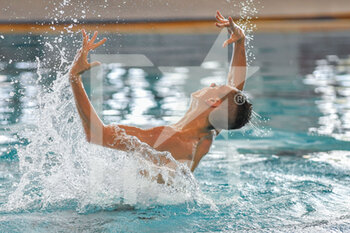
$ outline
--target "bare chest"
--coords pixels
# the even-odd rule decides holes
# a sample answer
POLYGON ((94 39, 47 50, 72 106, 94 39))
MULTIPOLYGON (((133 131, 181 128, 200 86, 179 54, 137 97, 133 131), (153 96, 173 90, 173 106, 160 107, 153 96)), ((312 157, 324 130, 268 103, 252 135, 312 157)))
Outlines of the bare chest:
POLYGON ((188 164, 192 171, 197 167, 200 161, 209 151, 212 144, 212 137, 208 137, 196 140, 191 140, 180 138, 174 138, 155 149, 162 151, 169 151, 176 160, 188 164))

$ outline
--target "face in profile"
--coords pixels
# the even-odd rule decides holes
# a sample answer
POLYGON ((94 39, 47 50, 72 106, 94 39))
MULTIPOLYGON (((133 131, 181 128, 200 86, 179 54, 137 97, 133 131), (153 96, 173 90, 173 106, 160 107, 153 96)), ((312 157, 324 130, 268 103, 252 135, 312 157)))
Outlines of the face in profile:
POLYGON ((252 105, 247 101, 245 96, 237 89, 233 87, 226 85, 221 85, 219 86, 213 83, 209 86, 193 93, 192 96, 194 99, 210 110, 209 121, 213 129, 221 130, 222 129, 237 129, 242 127, 250 120, 252 109, 252 105))
POLYGON ((213 105, 218 105, 220 101, 221 100, 231 92, 233 92, 237 93, 239 91, 235 88, 227 85, 217 85, 213 83, 208 87, 206 87, 199 90, 193 93, 192 94, 192 98, 203 103, 206 103, 209 107, 213 105))

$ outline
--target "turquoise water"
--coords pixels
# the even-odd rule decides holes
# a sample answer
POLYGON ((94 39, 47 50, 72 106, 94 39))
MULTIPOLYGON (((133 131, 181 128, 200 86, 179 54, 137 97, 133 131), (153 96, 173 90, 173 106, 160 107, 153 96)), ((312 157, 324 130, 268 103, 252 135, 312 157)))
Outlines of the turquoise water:
MULTIPOLYGON (((350 45, 347 39, 350 32, 338 31, 334 32, 256 34, 252 50, 256 58, 251 64, 260 70, 248 79, 246 90, 259 117, 253 118, 253 124, 239 131, 222 134, 191 177, 185 178, 188 192, 176 192, 130 177, 136 161, 126 159, 124 154, 86 145, 82 142, 79 122, 71 107, 71 96, 64 80, 51 84, 55 78, 64 79, 60 74, 71 59, 79 43, 71 43, 72 37, 5 35, 0 41, 0 96, 0 121, 1 125, 0 148, 0 229, 4 232, 86 231, 91 232, 206 232, 214 231, 283 232, 350 232, 350 149, 349 120, 350 45)), ((228 54, 219 50, 211 50, 218 35, 106 35, 109 40, 106 46, 98 49, 95 54, 144 54, 152 65, 123 66, 114 62, 102 66, 103 87, 102 108, 98 109, 105 123, 129 124, 144 127, 156 126, 175 122, 185 111, 192 91, 205 86, 211 81, 224 82, 228 54)), ((99 91, 86 74, 85 84, 91 96, 99 96, 99 91)))

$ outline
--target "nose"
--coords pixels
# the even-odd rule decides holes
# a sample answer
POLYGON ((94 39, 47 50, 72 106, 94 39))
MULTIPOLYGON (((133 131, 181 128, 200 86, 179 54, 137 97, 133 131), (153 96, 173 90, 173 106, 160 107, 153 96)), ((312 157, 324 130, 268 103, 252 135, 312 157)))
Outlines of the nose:
POLYGON ((216 87, 216 84, 215 83, 211 83, 210 87, 216 87))

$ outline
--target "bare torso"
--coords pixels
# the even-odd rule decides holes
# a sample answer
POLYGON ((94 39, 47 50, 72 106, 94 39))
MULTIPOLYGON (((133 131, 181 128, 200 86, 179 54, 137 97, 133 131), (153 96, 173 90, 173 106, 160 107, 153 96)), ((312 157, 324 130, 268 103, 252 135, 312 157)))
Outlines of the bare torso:
MULTIPOLYGON (((159 151, 166 151, 171 153, 174 158, 179 162, 186 164, 193 172, 200 162, 200 161, 209 151, 215 136, 215 132, 211 130, 209 134, 205 134, 198 136, 194 136, 186 134, 186 132, 178 131, 170 126, 165 126, 157 127, 145 130, 140 129, 135 127, 123 126, 119 126, 124 129, 127 134, 135 136, 145 143, 149 145, 153 148, 159 151)), ((170 168, 173 165, 169 164, 170 168)))

